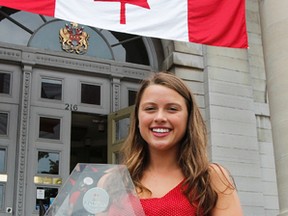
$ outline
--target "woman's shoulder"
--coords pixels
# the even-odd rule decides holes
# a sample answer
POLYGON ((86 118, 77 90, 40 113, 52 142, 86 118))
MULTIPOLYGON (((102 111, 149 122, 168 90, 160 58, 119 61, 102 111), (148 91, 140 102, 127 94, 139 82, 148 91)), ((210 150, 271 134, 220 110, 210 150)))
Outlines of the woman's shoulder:
POLYGON ((211 185, 215 192, 217 193, 218 197, 216 205, 212 211, 212 216, 230 216, 232 215, 237 216, 241 216, 243 215, 241 206, 234 181, 228 170, 221 165, 220 165, 216 163, 212 163, 211 165, 210 163, 209 169, 211 185))
POLYGON ((217 193, 219 192, 223 193, 227 192, 229 193, 233 192, 236 188, 233 178, 228 170, 221 165, 217 163, 211 163, 209 166, 210 179, 212 184, 212 186, 217 193))

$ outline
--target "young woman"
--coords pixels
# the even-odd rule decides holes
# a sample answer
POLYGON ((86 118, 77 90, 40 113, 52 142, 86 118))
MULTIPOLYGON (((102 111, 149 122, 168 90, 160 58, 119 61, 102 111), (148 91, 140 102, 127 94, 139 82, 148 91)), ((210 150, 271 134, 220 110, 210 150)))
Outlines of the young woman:
POLYGON ((135 110, 130 127, 130 131, 127 139, 124 144, 124 164, 127 166, 137 190, 137 192, 146 215, 151 216, 189 216, 242 216, 242 211, 238 196, 234 185, 228 173, 224 168, 217 164, 211 164, 208 159, 206 151, 207 139, 205 124, 201 116, 200 111, 191 92, 180 78, 168 73, 160 72, 154 74, 150 79, 144 80, 138 93, 135 105, 135 110))

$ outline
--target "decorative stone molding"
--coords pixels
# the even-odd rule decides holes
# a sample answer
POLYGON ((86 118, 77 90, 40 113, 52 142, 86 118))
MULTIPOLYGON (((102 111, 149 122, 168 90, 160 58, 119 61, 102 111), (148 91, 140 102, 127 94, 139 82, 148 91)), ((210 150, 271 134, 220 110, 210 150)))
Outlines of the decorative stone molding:
POLYGON ((112 81, 112 102, 111 100, 112 108, 112 112, 118 111, 120 108, 120 104, 121 106, 120 101, 120 79, 116 78, 113 78, 112 81))
POLYGON ((16 211, 15 211, 18 216, 24 216, 25 214, 24 204, 25 200, 26 174, 27 167, 27 163, 28 139, 29 130, 28 126, 29 124, 30 102, 31 75, 32 67, 30 66, 24 66, 23 79, 23 86, 21 111, 19 145, 18 153, 19 157, 18 156, 17 179, 17 187, 16 185, 17 190, 16 207, 16 211))
POLYGON ((125 68, 124 66, 122 75, 134 78, 142 79, 147 77, 148 73, 151 72, 151 71, 147 69, 148 70, 141 70, 137 68, 125 68))
POLYGON ((36 57, 35 62, 39 65, 51 66, 56 66, 64 68, 71 69, 72 66, 73 68, 74 69, 84 71, 91 71, 96 72, 103 73, 107 74, 110 70, 110 66, 109 64, 99 63, 88 61, 82 61, 78 59, 71 59, 63 57, 55 56, 50 56, 42 54, 37 54, 36 57))
POLYGON ((17 50, 2 48, 1 46, 0 51, 0 59, 16 60, 20 60, 21 58, 21 51, 17 50))
POLYGON ((54 53, 48 53, 48 54, 37 52, 26 47, 22 51, 20 47, 18 50, 4 47, 0 47, 0 59, 12 61, 16 63, 29 64, 35 64, 35 67, 54 67, 61 68, 67 70, 72 73, 86 72, 91 73, 95 73, 103 76, 121 76, 125 78, 138 79, 142 79, 146 77, 152 70, 152 68, 148 66, 139 65, 128 63, 116 63, 112 61, 102 59, 99 63, 97 59, 90 58, 86 60, 83 56, 83 59, 78 56, 73 57, 61 54, 57 55, 54 53), (118 68, 117 72, 112 68, 118 68))
POLYGON ((82 71, 91 72, 100 74, 105 75, 112 75, 112 74, 124 76, 128 78, 138 79, 142 79, 147 77, 147 73, 151 72, 151 67, 143 67, 136 65, 133 67, 127 64, 118 65, 114 65, 114 62, 100 63, 95 61, 90 61, 77 59, 73 59, 64 57, 54 56, 42 54, 37 54, 36 56, 35 63, 40 66, 55 66, 68 69, 69 70, 74 69, 70 72, 75 72, 75 70, 82 71), (122 68, 117 71, 114 71, 114 67, 122 68))

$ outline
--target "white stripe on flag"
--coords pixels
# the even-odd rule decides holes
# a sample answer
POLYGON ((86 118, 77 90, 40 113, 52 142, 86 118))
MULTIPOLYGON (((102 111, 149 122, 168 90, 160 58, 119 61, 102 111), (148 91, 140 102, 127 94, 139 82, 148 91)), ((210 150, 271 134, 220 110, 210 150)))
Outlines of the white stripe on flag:
POLYGON ((86 0, 56 0, 55 17, 62 19, 100 28, 135 34, 143 35, 151 37, 172 39, 173 40, 177 40, 188 41, 187 9, 187 0, 174 0, 170 1, 164 0, 149 0, 148 3, 151 9, 144 8, 136 5, 126 4, 126 24, 120 24, 120 3, 118 2, 86 0))

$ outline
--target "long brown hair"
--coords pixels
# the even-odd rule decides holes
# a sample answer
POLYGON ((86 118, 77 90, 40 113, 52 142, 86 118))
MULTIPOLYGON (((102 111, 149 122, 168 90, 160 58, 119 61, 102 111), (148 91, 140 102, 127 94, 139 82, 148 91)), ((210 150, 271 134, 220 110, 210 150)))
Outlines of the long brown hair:
POLYGON ((123 163, 127 166, 134 184, 141 191, 146 189, 140 182, 141 178, 149 160, 149 153, 147 144, 143 139, 138 128, 139 121, 138 117, 139 105, 144 91, 148 86, 153 84, 165 86, 179 93, 185 100, 188 112, 187 131, 179 147, 178 163, 186 179, 183 184, 183 192, 190 202, 192 204, 198 206, 198 215, 210 215, 211 212, 217 201, 217 194, 213 189, 210 182, 209 167, 209 162, 206 149, 207 143, 207 136, 206 127, 194 97, 190 90, 181 79, 172 74, 161 72, 153 74, 149 79, 143 81, 141 87, 138 92, 136 99, 134 112, 131 121, 129 134, 123 146, 123 163))

